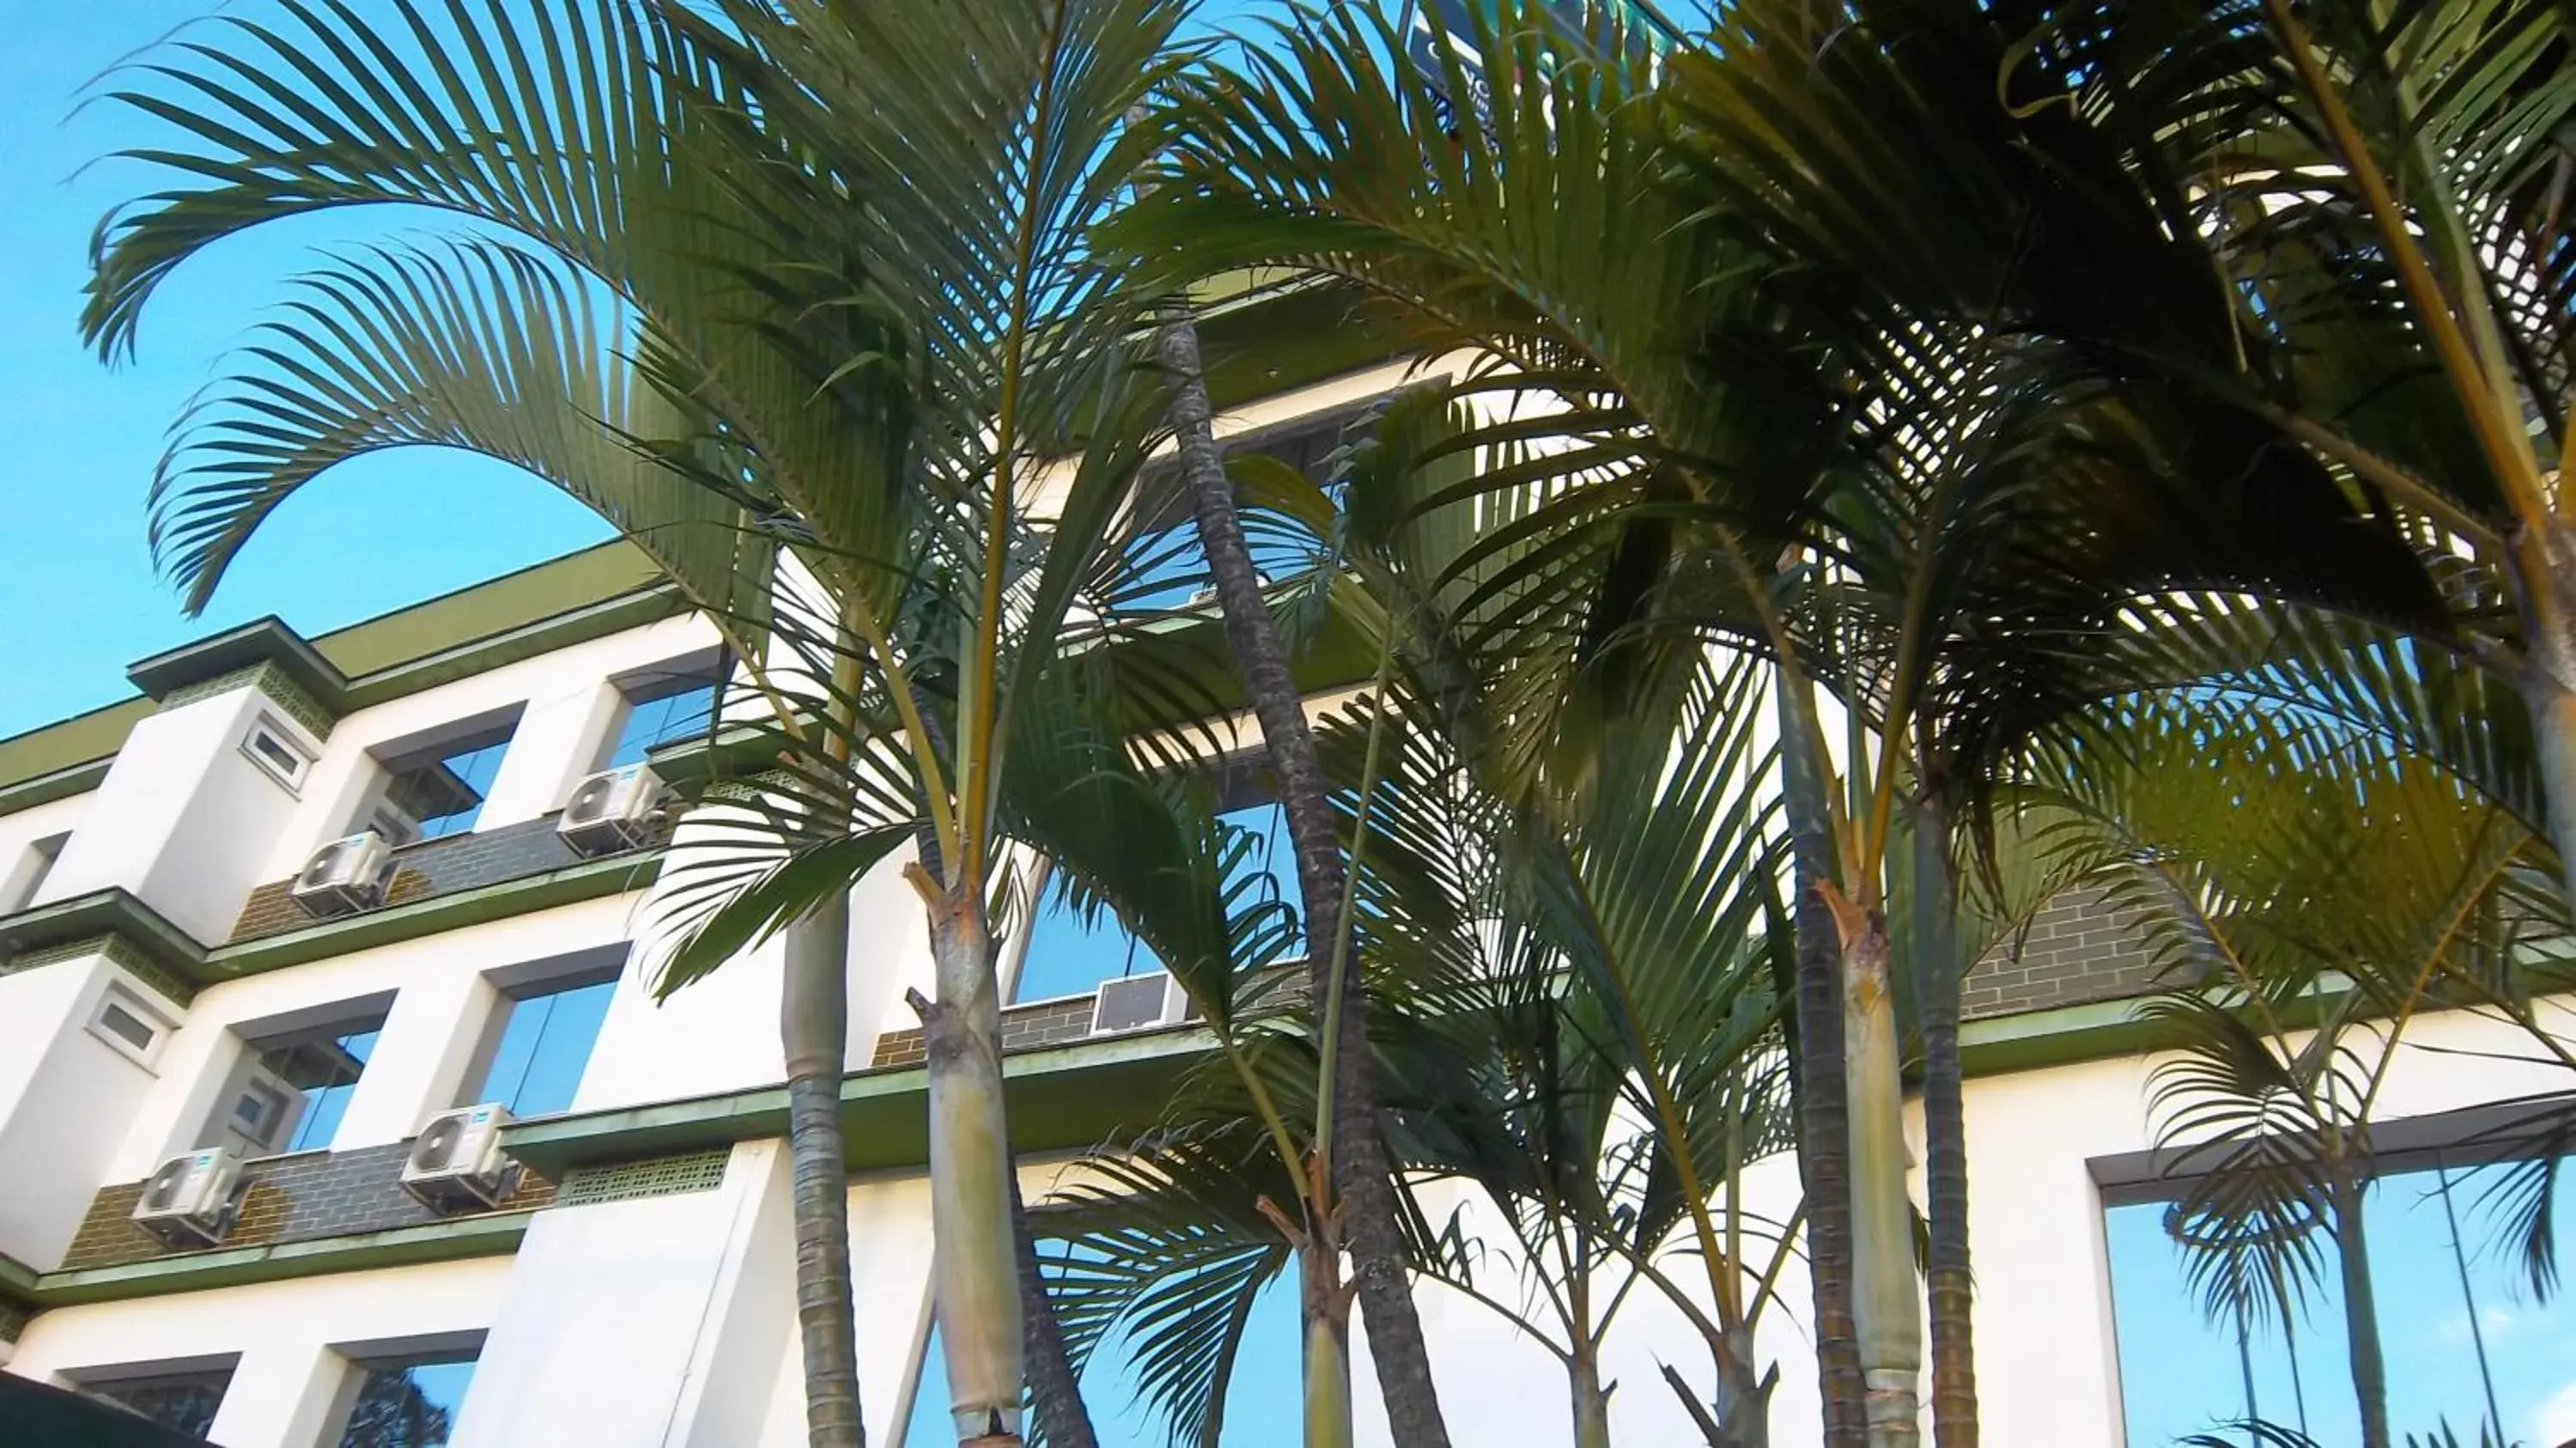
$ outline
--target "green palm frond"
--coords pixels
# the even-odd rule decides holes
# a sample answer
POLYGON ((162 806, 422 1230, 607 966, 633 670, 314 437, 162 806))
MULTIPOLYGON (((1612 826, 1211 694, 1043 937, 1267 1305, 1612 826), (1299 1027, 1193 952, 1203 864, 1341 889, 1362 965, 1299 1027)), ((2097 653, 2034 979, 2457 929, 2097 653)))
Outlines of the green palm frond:
POLYGON ((757 478, 726 480, 687 456, 704 448, 705 424, 663 397, 623 359, 636 322, 631 312, 556 261, 505 243, 470 241, 427 247, 388 246, 353 253, 298 279, 282 319, 265 323, 176 423, 174 447, 155 477, 153 543, 195 610, 203 607, 234 558, 273 511, 335 464, 376 450, 417 445, 456 447, 514 463, 581 500, 640 546, 693 602, 723 618, 756 625, 766 612, 768 539, 759 536, 760 520, 777 509, 757 478))

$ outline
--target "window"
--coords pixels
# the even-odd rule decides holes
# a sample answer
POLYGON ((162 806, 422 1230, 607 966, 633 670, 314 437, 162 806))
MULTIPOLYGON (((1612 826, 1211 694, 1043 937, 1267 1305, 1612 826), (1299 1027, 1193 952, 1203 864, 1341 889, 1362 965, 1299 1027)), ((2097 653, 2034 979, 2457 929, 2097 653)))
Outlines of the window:
MULTIPOLYGON (((1293 1265, 1264 1282, 1252 1301, 1226 1393, 1221 1448, 1296 1448, 1302 1441, 1302 1350, 1297 1287, 1293 1265)), ((1155 1406, 1145 1398, 1134 1360, 1136 1347, 1123 1330, 1115 1330, 1096 1348, 1082 1370, 1083 1394, 1102 1448, 1162 1448, 1188 1439, 1172 1435, 1155 1406)), ((958 1438, 951 1422, 943 1352, 935 1324, 929 1332, 900 1448, 954 1448, 958 1438)), ((1068 1250, 1062 1242, 1041 1239, 1037 1245, 1042 1260, 1059 1260, 1068 1250)))
POLYGON ((263 713, 256 717, 243 737, 241 752, 291 792, 298 791, 314 759, 313 754, 286 727, 263 713))
POLYGON ((362 1374, 342 1430, 335 1441, 339 1448, 442 1448, 448 1442, 474 1371, 475 1355, 469 1352, 361 1363, 362 1374))
POLYGON ((716 715, 722 674, 721 660, 696 666, 676 666, 621 685, 625 703, 602 767, 613 769, 640 762, 655 747, 709 734, 716 715))
MULTIPOLYGON (((1104 981, 1165 968, 1157 956, 1105 911, 1089 922, 1069 906, 1060 888, 1042 887, 1029 927, 1029 938, 1011 997, 1013 1004, 1091 993, 1104 981)), ((1289 841, 1283 808, 1276 803, 1254 799, 1222 811, 1219 820, 1251 836, 1249 853, 1229 885, 1246 885, 1287 905, 1292 920, 1302 920, 1293 849, 1289 841)), ((1283 932, 1272 960, 1290 957, 1302 949, 1302 929, 1283 932)), ((1256 787, 1237 783, 1237 795, 1256 787)))
POLYGON ((569 983, 559 979, 508 998, 492 1049, 492 1059, 469 1103, 498 1102, 519 1118, 568 1110, 617 985, 614 974, 605 979, 591 978, 569 983))
MULTIPOLYGON (((1134 531, 1123 546, 1128 585, 1103 605, 1114 612, 1152 613, 1209 606, 1212 587, 1186 496, 1177 490, 1177 460, 1166 456, 1147 467, 1142 492, 1154 502, 1150 514, 1132 520, 1134 531)), ((1328 482, 1335 455, 1370 404, 1342 407, 1218 439, 1226 456, 1259 455, 1279 460, 1320 485, 1328 482)), ((1276 516, 1256 509, 1246 515, 1246 544, 1255 568, 1264 581, 1302 571, 1312 563, 1313 542, 1301 529, 1280 526, 1276 516)))
POLYGON ((110 987, 101 997, 88 1025, 93 1035, 131 1059, 149 1068, 170 1025, 161 1014, 121 987, 110 987))
POLYGON ((29 906, 51 872, 69 838, 67 833, 36 840, 29 844, 4 881, 0 881, 0 914, 13 913, 29 906))
POLYGON ((385 1021, 382 1009, 362 1015, 259 1037, 249 1042, 250 1051, 221 1100, 200 1146, 226 1145, 248 1157, 328 1148, 385 1021))
MULTIPOLYGON (((2561 1295, 2544 1304, 2533 1300, 2512 1243, 2499 1240, 2499 1187, 2514 1163, 2452 1163, 2436 1153, 2430 1164, 2384 1173, 2368 1189, 2362 1217, 2393 1431, 2423 1437, 2447 1423, 2464 1443, 2478 1442, 2481 1425, 2495 1440, 2558 1444, 2576 1429, 2553 1415, 2573 1408, 2565 1346, 2576 1339, 2576 1306, 2561 1295)), ((2358 1422, 2334 1243, 2318 1233, 2319 1276, 2286 1324, 2274 1313, 2211 1316, 2188 1271, 2192 1249, 2178 1239, 2169 1201, 2112 1204, 2105 1222, 2127 1441, 2146 1448, 2204 1432, 2246 1442, 2244 1430, 2220 1427, 2256 1417, 2330 1444, 2353 1441, 2358 1422)), ((2550 1206, 2559 1240, 2576 1231, 2576 1180, 2560 1179, 2550 1206)))
POLYGON ((377 829, 396 843, 439 838, 472 830, 515 728, 514 718, 458 735, 437 744, 411 749, 381 760, 385 775, 378 797, 359 827, 377 829))
POLYGON ((115 1404, 167 1429, 201 1438, 209 1431, 229 1385, 234 1370, 229 1366, 214 1369, 82 1382, 80 1390, 91 1397, 115 1404))

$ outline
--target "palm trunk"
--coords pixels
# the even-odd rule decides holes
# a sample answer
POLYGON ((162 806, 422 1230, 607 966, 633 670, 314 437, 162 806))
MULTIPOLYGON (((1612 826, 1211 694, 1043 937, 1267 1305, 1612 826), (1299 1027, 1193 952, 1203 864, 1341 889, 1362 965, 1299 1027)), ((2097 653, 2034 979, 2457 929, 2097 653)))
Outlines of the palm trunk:
POLYGON ((1185 312, 1174 310, 1157 333, 1158 354, 1171 388, 1170 417, 1229 644, 1265 740, 1294 850, 1307 931, 1309 1004, 1320 1016, 1337 994, 1342 1006, 1334 1034, 1341 1046, 1326 1066, 1333 1083, 1331 1180, 1342 1209, 1341 1238, 1349 1251, 1382 1396, 1395 1441, 1405 1448, 1449 1448, 1411 1287, 1398 1200, 1378 1121, 1378 1087, 1356 957, 1348 962, 1343 991, 1330 990, 1346 879, 1327 786, 1287 657, 1250 558, 1232 486, 1217 450, 1195 328, 1185 312))
POLYGON ((1937 1448, 1977 1448, 1979 1429, 1973 1346, 1973 1296, 1960 1036, 1960 959, 1956 925, 1957 887, 1950 860, 1951 819, 1936 787, 1927 785, 1916 817, 1914 883, 1916 976, 1921 994, 1929 1247, 1926 1275, 1929 1310, 1933 1423, 1937 1448))
POLYGON ((1575 1448, 1611 1448, 1606 1392, 1601 1383, 1597 1358, 1597 1344, 1578 1341, 1569 1370, 1575 1448))
POLYGON ((2334 1232, 2342 1290, 2350 1373, 2359 1408, 2362 1448, 2390 1448, 2385 1372, 2368 1261, 2364 1213, 2365 1183, 2358 1168, 2349 1162, 2338 1164, 2332 1185, 2335 1213, 2334 1232))
POLYGON ((1783 668, 1779 676, 1784 802, 1792 840, 1795 886, 1798 1155, 1807 1212, 1807 1237, 1825 1448, 1860 1448, 1866 1441, 1865 1386, 1854 1317, 1849 1102, 1846 1090, 1839 934, 1825 894, 1834 878, 1830 815, 1823 761, 1816 757, 1810 725, 1813 711, 1808 682, 1783 668))
POLYGON ((1848 1073, 1855 1279, 1854 1308, 1866 1397, 1869 1448, 1912 1448, 1919 1440, 1919 1382, 1922 1346, 1910 1207, 1905 1182, 1908 1151, 1903 1137, 1901 1067, 1889 977, 1889 943, 1883 914, 1848 903, 1837 891, 1831 898, 1843 942, 1845 1039, 1848 1073))
POLYGON ((1038 1430, 1048 1448, 1097 1448, 1097 1441, 1039 1260, 1015 1171, 1008 1177, 1020 1300, 1025 1327, 1029 1383, 1038 1430))
POLYGON ((788 1083, 797 1302, 810 1448, 861 1448, 865 1441, 855 1357, 853 1296, 849 1262, 848 1179, 841 1135, 840 1084, 844 1075, 847 1037, 846 953, 849 913, 846 893, 835 893, 787 933, 781 1003, 781 1033, 788 1083))
POLYGON ((941 893, 932 903, 931 932, 938 1000, 910 999, 923 1022, 929 1094, 929 1153, 934 1237, 932 1277, 957 1439, 980 1448, 1001 1448, 1021 1442, 1024 1334, 999 1038, 999 1009, 991 940, 979 895, 971 884, 941 893))
POLYGON ((1729 1350, 1718 1356, 1714 1409, 1726 1448, 1769 1448, 1768 1405, 1778 1378, 1776 1363, 1769 1373, 1757 1377, 1754 1369, 1756 1341, 1750 1324, 1737 1324, 1722 1329, 1729 1350))
POLYGON ((1355 1438, 1348 1342, 1348 1301, 1340 1280, 1337 1253, 1328 1245, 1318 1246, 1310 1233, 1309 1242, 1297 1253, 1304 1323, 1303 1392, 1303 1442, 1306 1448, 1352 1448, 1355 1438))
POLYGON ((2519 553, 2516 587, 2528 661, 2521 686, 2533 725, 2535 746, 2546 794, 2547 822, 2552 842, 2561 858, 2562 880, 2571 899, 2576 899, 2576 528, 2554 524, 2542 529, 2519 553))

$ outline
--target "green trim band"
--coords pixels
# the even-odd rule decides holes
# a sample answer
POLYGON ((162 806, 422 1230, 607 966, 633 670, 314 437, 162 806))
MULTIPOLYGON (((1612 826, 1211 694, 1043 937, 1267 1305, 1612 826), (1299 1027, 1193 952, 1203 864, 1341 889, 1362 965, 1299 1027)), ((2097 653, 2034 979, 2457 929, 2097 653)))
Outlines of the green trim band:
POLYGON ((239 1248, 219 1248, 104 1267, 44 1274, 36 1279, 32 1293, 36 1307, 49 1308, 279 1280, 514 1253, 523 1239, 533 1211, 472 1216, 364 1234, 239 1248))
POLYGON ((123 887, 112 887, 26 909, 0 919, 0 954, 10 957, 7 970, 27 969, 107 947, 102 941, 120 940, 150 964, 181 979, 202 982, 206 951, 190 935, 123 887))
POLYGON ((589 860, 556 870, 333 919, 214 950, 195 968, 199 979, 211 984, 448 931, 645 888, 657 877, 663 852, 655 850, 589 860))
MULTIPOLYGON (((1003 1064, 1012 1146, 1022 1152, 1069 1150, 1152 1125, 1179 1076, 1213 1049, 1213 1038, 1204 1028, 1181 1028, 1089 1040, 1006 1056, 1003 1064)), ((503 1145, 513 1158, 560 1182, 577 1167, 783 1137, 787 1128, 787 1095, 783 1085, 691 1099, 548 1118, 505 1127, 503 1145)), ((852 1172, 918 1166, 927 1156, 926 1068, 915 1066, 850 1074, 841 1088, 845 1161, 852 1172)))
MULTIPOLYGON (((94 791, 104 779, 113 755, 55 770, 0 788, 0 816, 94 791)), ((120 742, 130 722, 118 728, 117 737, 120 742)))

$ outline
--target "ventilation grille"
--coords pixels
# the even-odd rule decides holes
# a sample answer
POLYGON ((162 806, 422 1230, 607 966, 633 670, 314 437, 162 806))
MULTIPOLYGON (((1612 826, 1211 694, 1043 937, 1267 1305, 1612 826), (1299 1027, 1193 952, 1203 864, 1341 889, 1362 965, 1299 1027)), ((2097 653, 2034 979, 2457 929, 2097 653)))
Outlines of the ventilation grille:
POLYGON ((578 1206, 712 1190, 722 1184, 730 1149, 719 1148, 701 1152, 604 1165, 575 1167, 568 1172, 556 1196, 555 1206, 578 1206))

